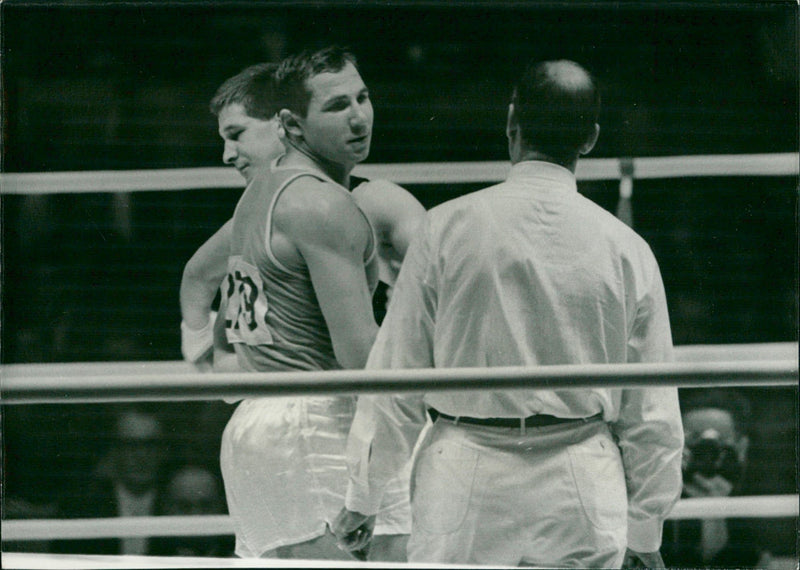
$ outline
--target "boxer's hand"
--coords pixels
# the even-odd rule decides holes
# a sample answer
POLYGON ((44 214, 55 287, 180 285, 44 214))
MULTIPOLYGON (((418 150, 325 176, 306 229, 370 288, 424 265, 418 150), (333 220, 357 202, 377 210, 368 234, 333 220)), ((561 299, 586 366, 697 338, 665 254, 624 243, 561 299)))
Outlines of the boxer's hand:
POLYGON ((189 328, 185 322, 181 321, 181 349, 184 359, 191 364, 201 372, 206 372, 212 370, 213 360, 213 333, 214 323, 216 319, 217 313, 213 311, 210 314, 208 323, 201 329, 197 330, 189 328))
POLYGON ((336 537, 339 548, 345 551, 353 553, 363 550, 367 546, 371 539, 375 524, 375 515, 369 516, 343 508, 334 521, 331 530, 336 537))

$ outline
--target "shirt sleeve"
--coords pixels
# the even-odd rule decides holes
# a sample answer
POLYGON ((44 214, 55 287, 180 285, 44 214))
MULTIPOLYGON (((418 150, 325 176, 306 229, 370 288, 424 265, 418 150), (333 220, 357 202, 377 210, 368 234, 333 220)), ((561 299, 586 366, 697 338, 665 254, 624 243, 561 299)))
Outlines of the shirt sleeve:
POLYGON ((380 506, 387 482, 398 475, 402 468, 410 458, 418 437, 426 422, 426 409, 421 395, 388 396, 384 395, 372 396, 359 396, 355 417, 352 424, 347 446, 349 481, 345 502, 346 509, 368 515, 376 514, 380 506))
MULTIPOLYGON (((619 418, 612 426, 622 454, 628 491, 628 547, 635 551, 652 553, 660 548, 663 522, 680 496, 682 485, 681 461, 684 438, 676 387, 622 389, 619 418)), ((663 362, 673 360, 673 349, 664 286, 657 266, 653 260, 654 267, 650 277, 650 285, 637 304, 637 310, 628 344, 628 362, 663 362)))
POLYGON ((436 289, 436 269, 433 265, 431 227, 427 216, 416 236, 409 245, 389 301, 387 313, 370 352, 366 366, 367 369, 428 368, 435 366, 433 347, 434 323, 437 300, 436 289))
MULTIPOLYGON (((347 454, 349 482, 345 505, 349 510, 371 515, 376 513, 388 481, 397 474, 409 459, 427 418, 422 394, 403 393, 395 395, 370 395, 360 396, 348 439, 347 454)), ((410 245, 395 286, 387 313, 367 361, 366 369, 433 368, 433 328, 435 304, 433 276, 434 272, 429 262, 430 227, 426 219, 422 230, 410 245)))

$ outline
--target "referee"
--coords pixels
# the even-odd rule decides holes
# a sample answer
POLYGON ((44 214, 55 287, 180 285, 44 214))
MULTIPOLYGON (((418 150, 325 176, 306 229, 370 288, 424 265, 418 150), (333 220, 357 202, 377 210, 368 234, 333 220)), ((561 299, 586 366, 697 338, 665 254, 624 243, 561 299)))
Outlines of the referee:
MULTIPOLYGON (((551 61, 530 65, 513 91, 506 128, 512 168, 505 182, 434 207, 405 258, 386 317, 369 357, 366 368, 485 367, 669 361, 673 356, 665 292, 657 263, 647 243, 622 222, 578 193, 574 172, 579 156, 590 152, 598 137, 599 94, 593 78, 584 68, 570 61, 551 61)), ((368 539, 371 520, 381 499, 384 482, 408 457, 428 416, 434 423, 418 447, 411 486, 412 530, 408 546, 409 562, 609 568, 642 563, 649 567, 664 566, 659 551, 663 521, 680 495, 683 436, 675 387, 626 389, 526 390, 445 392, 396 396, 361 396, 349 439, 350 482, 345 508, 333 528, 343 548, 358 548, 368 539)))

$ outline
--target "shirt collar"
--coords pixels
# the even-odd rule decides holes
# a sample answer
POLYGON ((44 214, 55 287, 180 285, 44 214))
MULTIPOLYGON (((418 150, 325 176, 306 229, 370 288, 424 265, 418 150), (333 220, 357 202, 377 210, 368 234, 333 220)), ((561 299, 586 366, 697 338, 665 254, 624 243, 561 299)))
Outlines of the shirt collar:
POLYGON ((577 192, 577 185, 575 175, 569 170, 559 165, 549 162, 532 160, 519 162, 513 165, 508 176, 508 181, 522 181, 527 180, 531 181, 546 182, 548 187, 557 188, 561 188, 568 191, 577 192))

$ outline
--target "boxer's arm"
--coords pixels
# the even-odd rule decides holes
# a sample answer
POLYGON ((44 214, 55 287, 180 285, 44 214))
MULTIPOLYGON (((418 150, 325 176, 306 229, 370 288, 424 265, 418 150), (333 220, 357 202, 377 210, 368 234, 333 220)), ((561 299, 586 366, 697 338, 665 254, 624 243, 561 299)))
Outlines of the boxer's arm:
POLYGON ((232 221, 228 221, 192 255, 184 269, 180 286, 180 292, 182 352, 185 359, 203 369, 210 366, 213 337, 214 316, 211 308, 218 289, 226 273, 231 237, 232 221))
POLYGON ((343 368, 357 369, 363 368, 378 329, 373 313, 364 260, 371 238, 368 225, 351 198, 327 187, 327 183, 321 183, 310 178, 304 178, 293 183, 293 191, 282 196, 276 206, 274 214, 274 229, 282 233, 294 246, 305 261, 318 303, 326 321, 337 360, 343 368))
POLYGON ((391 182, 384 180, 375 180, 362 183, 353 192, 354 199, 361 209, 370 220, 377 234, 380 245, 380 258, 381 280, 390 285, 394 285, 401 264, 411 242, 427 212, 422 205, 410 192, 391 182))
POLYGON ((182 318, 189 328, 197 330, 202 329, 207 323, 210 310, 219 287, 227 272, 227 263, 230 250, 232 227, 232 220, 229 220, 198 249, 189 260, 184 268, 180 288, 180 303, 182 318))

